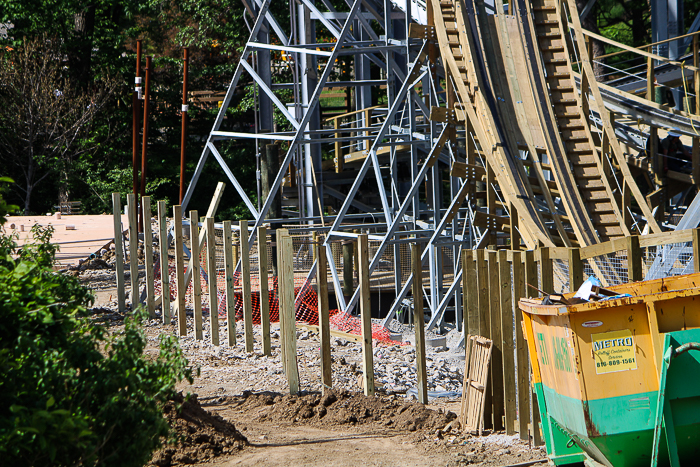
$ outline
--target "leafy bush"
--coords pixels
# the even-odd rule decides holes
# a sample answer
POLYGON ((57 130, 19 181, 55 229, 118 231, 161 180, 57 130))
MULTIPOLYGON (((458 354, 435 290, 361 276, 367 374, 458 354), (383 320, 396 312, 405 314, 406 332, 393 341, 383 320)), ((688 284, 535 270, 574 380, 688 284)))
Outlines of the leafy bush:
POLYGON ((176 383, 183 379, 192 380, 192 372, 173 336, 162 336, 158 357, 145 358, 146 338, 139 324, 144 315, 139 311, 126 320, 124 331, 117 335, 109 335, 106 330, 90 321, 87 310, 94 300, 91 293, 74 278, 50 270, 56 248, 49 243, 52 230, 34 226, 34 244, 19 250, 12 237, 0 234, 0 386, 0 456, 4 465, 76 465, 143 466, 170 430, 162 414, 161 405, 173 394, 176 383))

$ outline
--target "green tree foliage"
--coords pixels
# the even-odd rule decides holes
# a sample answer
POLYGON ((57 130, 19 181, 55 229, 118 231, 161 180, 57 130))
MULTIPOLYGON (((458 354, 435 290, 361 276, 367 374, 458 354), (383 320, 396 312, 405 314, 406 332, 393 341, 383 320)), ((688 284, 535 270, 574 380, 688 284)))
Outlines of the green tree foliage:
POLYGON ((173 394, 176 383, 184 378, 192 382, 192 372, 172 335, 161 337, 159 354, 154 358, 144 356, 146 340, 139 323, 144 315, 139 311, 127 320, 123 332, 113 336, 89 320, 87 310, 93 300, 89 291, 74 278, 53 272, 51 268, 57 247, 49 243, 52 230, 34 226, 34 243, 18 250, 13 238, 3 235, 0 239, 0 373, 4 376, 0 381, 0 454, 3 465, 76 465, 143 466, 170 430, 162 415, 161 404, 173 394))

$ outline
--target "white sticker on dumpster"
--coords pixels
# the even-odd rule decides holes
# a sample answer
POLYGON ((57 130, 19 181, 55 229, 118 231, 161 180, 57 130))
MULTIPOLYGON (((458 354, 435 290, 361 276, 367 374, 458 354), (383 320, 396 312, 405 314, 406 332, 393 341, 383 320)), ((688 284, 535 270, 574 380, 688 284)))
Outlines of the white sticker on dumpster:
POLYGON ((595 334, 591 334, 593 355, 595 360, 597 374, 602 374, 637 369, 636 355, 634 339, 630 330, 622 330, 595 334))

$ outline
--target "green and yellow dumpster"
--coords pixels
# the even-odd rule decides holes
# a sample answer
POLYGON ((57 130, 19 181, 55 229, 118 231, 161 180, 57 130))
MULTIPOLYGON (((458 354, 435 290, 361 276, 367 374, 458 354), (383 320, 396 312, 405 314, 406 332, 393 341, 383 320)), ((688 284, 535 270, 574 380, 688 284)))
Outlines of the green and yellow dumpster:
MULTIPOLYGON (((631 295, 573 305, 543 305, 542 300, 524 299, 519 302, 532 365, 532 379, 539 406, 543 435, 550 460, 557 465, 585 462, 589 458, 601 464, 616 467, 666 465, 700 465, 700 318, 700 273, 609 287, 617 293, 631 295)), ((570 301, 573 293, 563 296, 570 301)))

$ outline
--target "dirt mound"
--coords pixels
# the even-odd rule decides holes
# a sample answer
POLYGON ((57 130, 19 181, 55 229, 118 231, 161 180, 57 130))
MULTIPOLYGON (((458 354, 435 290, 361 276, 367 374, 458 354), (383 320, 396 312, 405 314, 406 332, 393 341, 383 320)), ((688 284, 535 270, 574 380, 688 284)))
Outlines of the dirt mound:
POLYGON ((254 420, 270 422, 283 421, 305 423, 317 426, 363 425, 373 425, 400 430, 415 431, 440 429, 457 417, 455 413, 432 410, 416 402, 409 402, 398 399, 394 396, 382 397, 369 397, 343 390, 329 392, 322 396, 316 393, 296 395, 283 395, 271 393, 244 394, 241 409, 257 413, 254 420))
POLYGON ((171 426, 175 429, 176 444, 165 444, 163 448, 156 452, 152 458, 151 465, 162 466, 168 466, 199 463, 226 454, 233 454, 239 451, 248 444, 247 439, 235 428, 234 424, 217 415, 213 415, 201 407, 195 395, 190 396, 186 401, 180 393, 174 400, 168 402, 164 409, 164 414, 171 426))

